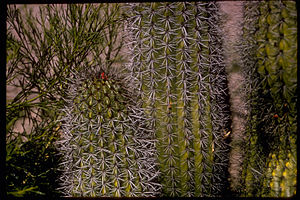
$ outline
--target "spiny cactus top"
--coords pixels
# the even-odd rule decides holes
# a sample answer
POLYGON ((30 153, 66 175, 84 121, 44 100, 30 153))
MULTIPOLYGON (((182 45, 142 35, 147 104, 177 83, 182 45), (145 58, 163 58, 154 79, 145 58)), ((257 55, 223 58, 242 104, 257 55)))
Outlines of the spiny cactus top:
POLYGON ((135 79, 140 90, 140 96, 143 100, 147 113, 150 117, 152 127, 158 140, 157 148, 159 156, 161 174, 159 180, 163 183, 163 196, 209 196, 220 195, 224 190, 226 184, 227 146, 224 137, 229 125, 229 118, 228 107, 226 103, 226 78, 222 52, 222 42, 220 36, 218 24, 219 20, 217 3, 213 2, 166 2, 162 3, 152 3, 130 4, 130 8, 132 16, 129 26, 131 35, 132 63, 129 67, 131 78, 135 79))
POLYGON ((155 196, 159 190, 159 184, 155 183, 158 173, 156 166, 156 156, 153 135, 147 127, 147 120, 134 100, 134 96, 126 84, 111 71, 103 70, 98 73, 76 73, 70 82, 69 87, 69 95, 66 101, 66 105, 62 112, 64 116, 61 120, 63 133, 61 139, 57 144, 60 151, 64 158, 64 162, 60 165, 64 175, 61 177, 63 193, 67 196, 155 196))

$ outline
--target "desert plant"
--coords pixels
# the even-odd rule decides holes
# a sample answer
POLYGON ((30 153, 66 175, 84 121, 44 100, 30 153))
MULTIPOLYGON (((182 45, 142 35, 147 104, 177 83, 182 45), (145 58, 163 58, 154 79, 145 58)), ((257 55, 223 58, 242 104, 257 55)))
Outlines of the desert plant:
POLYGON ((48 195, 46 196, 59 195, 56 190, 58 183, 55 177, 59 175, 56 164, 61 160, 53 143, 60 137, 59 123, 57 119, 64 103, 63 99, 67 93, 66 89, 68 84, 67 78, 71 76, 73 71, 79 70, 83 63, 95 63, 108 66, 121 63, 123 59, 120 55, 123 39, 118 32, 122 24, 120 14, 119 4, 73 5, 44 5, 36 6, 8 5, 7 14, 7 34, 6 47, 7 55, 6 82, 7 88, 14 88, 16 93, 11 99, 7 97, 6 114, 6 167, 7 195, 17 196, 48 195), (22 129, 18 131, 19 124, 22 129))
POLYGON ((262 1, 258 2, 244 2, 243 42, 241 47, 243 59, 243 68, 247 78, 248 105, 250 109, 250 113, 248 116, 248 127, 246 133, 249 140, 246 147, 246 158, 244 164, 243 176, 244 184, 242 195, 249 196, 256 196, 289 197, 296 193, 296 165, 297 161, 296 154, 296 136, 297 122, 296 124, 297 82, 297 14, 295 1, 262 1))
POLYGON ((113 196, 117 197, 124 196, 155 196, 159 191, 159 185, 156 181, 158 173, 156 165, 156 156, 155 141, 153 135, 149 129, 147 124, 147 120, 144 116, 142 111, 139 107, 131 90, 130 83, 126 83, 121 76, 116 76, 117 72, 109 68, 102 67, 89 71, 86 70, 75 75, 68 88, 69 93, 66 99, 66 105, 62 112, 63 116, 61 120, 63 133, 62 137, 58 142, 58 148, 64 157, 61 167, 63 174, 61 178, 63 191, 66 196, 113 196))
POLYGON ((126 8, 131 10, 128 28, 131 35, 129 45, 132 50, 132 61, 128 66, 129 74, 128 78, 134 80, 139 90, 138 96, 142 99, 146 113, 150 118, 151 126, 158 140, 157 147, 161 173, 158 180, 162 183, 162 196, 217 196, 222 194, 227 186, 228 145, 225 140, 226 134, 229 129, 230 120, 227 99, 227 86, 225 70, 223 59, 223 51, 219 25, 218 4, 214 2, 165 2, 163 3, 144 3, 130 4, 126 8))
POLYGON ((53 144, 58 138, 58 130, 48 131, 47 127, 55 125, 55 122, 50 125, 45 125, 45 129, 39 129, 27 136, 27 141, 22 141, 22 137, 16 137, 7 144, 6 149, 7 154, 6 159, 6 185, 7 196, 28 197, 45 195, 53 197, 56 197, 60 195, 56 190, 58 185, 58 181, 60 174, 57 167, 61 159, 56 149, 53 144))

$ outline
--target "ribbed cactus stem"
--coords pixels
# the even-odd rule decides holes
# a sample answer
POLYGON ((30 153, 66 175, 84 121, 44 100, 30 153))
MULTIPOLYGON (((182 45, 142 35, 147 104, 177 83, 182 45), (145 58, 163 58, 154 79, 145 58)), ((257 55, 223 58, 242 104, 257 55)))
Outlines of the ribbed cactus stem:
POLYGON ((156 26, 157 41, 156 41, 161 49, 157 52, 161 54, 152 58, 152 60, 162 64, 157 68, 160 76, 155 78, 159 80, 159 98, 157 102, 157 106, 159 115, 158 119, 161 123, 156 132, 159 137, 159 143, 158 145, 161 149, 160 153, 162 177, 163 182, 166 183, 166 187, 163 188, 163 192, 173 195, 178 195, 178 190, 177 185, 179 182, 179 170, 178 165, 179 161, 178 157, 174 156, 178 151, 177 140, 178 136, 175 134, 177 129, 176 124, 178 119, 177 117, 176 110, 177 100, 175 95, 176 91, 175 83, 177 78, 176 75, 175 56, 174 51, 175 45, 174 40, 175 36, 174 23, 175 18, 174 13, 174 5, 171 3, 166 3, 166 6, 162 3, 157 6, 156 12, 157 22, 161 23, 161 27, 156 26), (162 28, 162 31, 158 32, 158 28, 162 28), (158 44, 161 39, 162 44, 158 44))
POLYGON ((205 102, 209 102, 209 95, 207 91, 208 87, 208 68, 210 63, 208 58, 209 54, 209 50, 208 25, 202 18, 209 18, 205 11, 205 7, 204 7, 200 3, 196 4, 195 17, 195 39, 193 47, 193 64, 192 68, 195 73, 194 95, 192 99, 193 132, 194 132, 195 160, 195 196, 203 196, 206 192, 206 187, 203 183, 206 178, 205 173, 207 173, 207 165, 203 163, 208 162, 208 154, 207 149, 208 139, 208 134, 211 132, 204 129, 212 123, 209 119, 207 124, 205 120, 204 120, 210 105, 205 102))
POLYGON ((125 82, 123 78, 117 75, 115 69, 95 68, 87 69, 87 71, 74 73, 74 77, 70 80, 68 96, 65 108, 61 111, 64 115, 62 122, 63 133, 62 138, 58 143, 58 148, 64 157, 64 162, 60 165, 63 172, 62 181, 62 190, 66 196, 110 196, 119 197, 126 196, 130 197, 139 196, 154 196, 158 194, 160 186, 155 180, 158 174, 156 163, 156 156, 155 141, 153 137, 153 133, 149 128, 148 119, 145 117, 143 109, 140 108, 140 103, 136 100, 130 87, 133 82, 125 82))
POLYGON ((190 89, 192 80, 191 75, 192 73, 190 63, 191 63, 190 48, 189 43, 190 45, 192 39, 191 34, 190 28, 192 16, 190 4, 186 3, 180 3, 177 8, 176 13, 178 23, 180 26, 177 31, 177 34, 175 38, 177 42, 176 56, 177 82, 177 121, 178 133, 179 157, 181 179, 180 180, 180 190, 182 196, 192 196, 193 170, 193 160, 192 150, 191 146, 193 142, 193 136, 191 130, 191 123, 190 119, 191 115, 191 109, 190 105, 191 101, 191 93, 190 89))
POLYGON ((214 2, 199 2, 195 3, 185 2, 179 2, 173 3, 167 2, 165 3, 151 3, 131 4, 132 17, 129 23, 129 30, 132 36, 132 52, 133 58, 131 64, 128 68, 131 74, 141 85, 141 95, 145 108, 152 119, 152 128, 158 140, 157 147, 161 173, 159 177, 163 185, 162 190, 164 196, 211 196, 218 195, 224 190, 225 168, 227 164, 227 145, 223 138, 224 129, 228 129, 229 114, 226 100, 226 75, 224 70, 222 46, 218 24, 218 5, 214 2))
POLYGON ((293 168, 296 161, 296 156, 294 157, 296 150, 295 142, 297 137, 296 130, 295 116, 297 97, 296 88, 297 60, 296 53, 297 49, 296 40, 297 31, 296 30, 297 18, 295 1, 261 1, 257 2, 245 2, 244 27, 244 32, 243 60, 248 82, 250 87, 247 90, 249 94, 249 106, 251 109, 248 120, 248 128, 247 133, 249 138, 243 174, 244 184, 244 195, 248 196, 281 197, 289 197, 296 193, 296 177, 290 172, 296 172, 296 168, 293 168))

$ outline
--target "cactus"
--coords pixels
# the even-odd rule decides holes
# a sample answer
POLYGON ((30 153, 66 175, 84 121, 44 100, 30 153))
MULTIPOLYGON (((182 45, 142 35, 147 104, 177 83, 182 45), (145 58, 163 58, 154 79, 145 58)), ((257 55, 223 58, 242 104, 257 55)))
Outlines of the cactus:
POLYGON ((70 80, 68 96, 65 108, 62 110, 63 116, 61 120, 63 133, 61 138, 57 145, 61 154, 65 156, 61 166, 63 174, 61 178, 62 190, 66 196, 113 196, 117 197, 124 196, 153 196, 157 194, 160 186, 156 181, 158 171, 156 168, 156 158, 155 141, 147 125, 147 120, 139 108, 129 84, 111 68, 95 68, 87 70, 88 72, 75 73, 74 77, 70 80))
POLYGON ((131 10, 131 17, 128 23, 130 38, 129 46, 132 52, 132 59, 128 66, 129 74, 128 78, 134 80, 139 91, 138 96, 143 102, 146 113, 150 118, 151 126, 158 140, 157 147, 160 170, 159 180, 162 185, 162 196, 217 196, 222 194, 227 186, 228 146, 223 136, 228 132, 230 119, 227 98, 227 87, 222 44, 219 29, 218 5, 214 2, 165 2, 163 3, 146 3, 130 4, 126 7, 131 10))
POLYGON ((289 197, 295 194, 296 190, 296 131, 297 125, 296 120, 297 84, 297 14, 295 1, 261 1, 259 2, 245 2, 243 43, 241 48, 242 52, 244 67, 244 72, 247 74, 249 87, 246 89, 249 95, 248 105, 251 111, 248 117, 248 126, 247 135, 249 139, 246 149, 246 158, 244 164, 243 176, 244 182, 244 196, 255 196, 289 197))

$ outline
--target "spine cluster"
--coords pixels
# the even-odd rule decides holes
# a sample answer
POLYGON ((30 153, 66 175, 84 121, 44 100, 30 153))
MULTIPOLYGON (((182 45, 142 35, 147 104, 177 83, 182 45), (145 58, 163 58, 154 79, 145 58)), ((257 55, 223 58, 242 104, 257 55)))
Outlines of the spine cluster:
MULTIPOLYGON (((61 167, 63 174, 61 178, 62 190, 66 196, 200 196, 221 196, 225 194, 230 185, 228 176, 229 164, 229 148, 228 141, 231 123, 228 90, 224 59, 224 51, 220 23, 219 6, 215 1, 207 2, 172 2, 132 3, 125 6, 129 16, 126 22, 129 42, 130 60, 123 73, 113 68, 88 68, 83 72, 75 72, 68 84, 68 96, 61 120, 63 133, 61 139, 57 144, 59 151, 65 157, 61 167)), ((239 147, 245 157, 239 163, 238 177, 231 177, 231 190, 241 196, 291 197, 296 191, 297 156, 296 147, 297 113, 296 109, 297 97, 297 14, 295 1, 252 1, 244 3, 243 30, 240 48, 242 64, 240 73, 245 77, 241 91, 246 104, 245 135, 239 147)))
POLYGON ((262 1, 260 2, 245 2, 244 8, 243 41, 242 51, 244 70, 248 78, 247 86, 248 98, 248 105, 251 111, 248 117, 248 125, 247 134, 249 141, 246 147, 246 157, 243 170, 244 188, 243 196, 256 196, 289 197, 296 193, 296 164, 297 160, 296 151, 297 125, 296 121, 297 85, 297 16, 295 1, 262 1))
POLYGON ((207 196, 220 195, 224 190, 226 183, 226 177, 228 161, 228 147, 223 136, 228 132, 230 116, 227 102, 227 83, 223 58, 223 51, 219 26, 218 5, 214 2, 178 2, 174 3, 166 2, 164 3, 142 3, 129 5, 133 17, 129 21, 129 31, 131 35, 130 47, 132 51, 132 61, 128 68, 132 79, 136 81, 140 96, 147 114, 150 118, 151 126, 158 140, 157 147, 161 173, 159 179, 162 184, 163 196, 207 196))
POLYGON ((124 196, 132 197, 137 196, 155 196, 159 191, 160 186, 156 181, 158 173, 156 165, 156 156, 155 141, 153 137, 153 133, 149 130, 146 119, 142 110, 137 105, 132 92, 122 78, 116 76, 112 71, 101 69, 99 73, 91 72, 75 73, 69 84, 69 93, 65 108, 62 110, 63 116, 61 120, 63 133, 61 139, 57 144, 61 154, 64 156, 64 160, 61 164, 61 168, 63 175, 61 178, 62 190, 66 196, 113 196, 117 197, 124 196))

